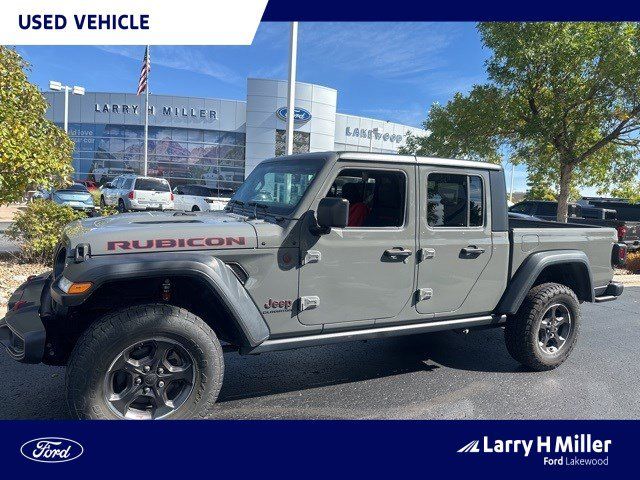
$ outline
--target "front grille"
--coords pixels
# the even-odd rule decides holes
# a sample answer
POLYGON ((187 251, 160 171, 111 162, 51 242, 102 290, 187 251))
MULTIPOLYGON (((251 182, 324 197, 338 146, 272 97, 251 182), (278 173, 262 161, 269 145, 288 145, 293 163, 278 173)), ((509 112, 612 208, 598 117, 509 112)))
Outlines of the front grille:
POLYGON ((54 256, 53 271, 53 275, 56 279, 61 276, 65 267, 66 258, 67 250, 61 243, 57 248, 56 252, 54 256))

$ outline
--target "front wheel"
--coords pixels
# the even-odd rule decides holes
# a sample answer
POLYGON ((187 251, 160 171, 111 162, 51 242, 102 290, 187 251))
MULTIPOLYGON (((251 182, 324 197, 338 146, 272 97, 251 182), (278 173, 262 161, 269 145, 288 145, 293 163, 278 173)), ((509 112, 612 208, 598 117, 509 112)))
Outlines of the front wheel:
POLYGON ((221 388, 224 370, 224 362, 221 346, 214 332, 198 317, 183 309, 166 304, 151 304, 129 307, 108 315, 89 327, 81 337, 72 354, 67 371, 66 383, 68 404, 73 416, 83 419, 176 419, 203 418, 211 411, 221 388))
POLYGON ((580 324, 580 312, 578 299, 573 291, 567 286, 555 283, 546 283, 535 286, 530 290, 517 313, 508 317, 505 332, 505 338, 507 349, 513 358, 532 370, 541 371, 554 369, 566 360, 574 347, 576 342, 580 324))

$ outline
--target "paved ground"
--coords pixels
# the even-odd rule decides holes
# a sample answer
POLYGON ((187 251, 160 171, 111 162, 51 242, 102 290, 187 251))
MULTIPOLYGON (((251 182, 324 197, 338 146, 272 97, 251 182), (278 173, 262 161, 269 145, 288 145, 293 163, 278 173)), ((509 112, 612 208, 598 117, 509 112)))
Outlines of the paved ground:
MULTIPOLYGON (((640 335, 640 287, 629 287, 619 301, 595 305, 584 305, 583 325, 579 342, 569 360, 557 370, 544 373, 525 372, 506 353, 501 330, 479 331, 466 336, 450 332, 389 340, 318 347, 298 351, 267 354, 255 357, 242 357, 234 353, 225 355, 227 366, 225 382, 215 418, 313 418, 431 419, 450 418, 563 418, 640 418, 640 335)), ((64 402, 64 368, 15 364, 2 352, 0 356, 0 418, 66 418, 68 414, 64 402)))

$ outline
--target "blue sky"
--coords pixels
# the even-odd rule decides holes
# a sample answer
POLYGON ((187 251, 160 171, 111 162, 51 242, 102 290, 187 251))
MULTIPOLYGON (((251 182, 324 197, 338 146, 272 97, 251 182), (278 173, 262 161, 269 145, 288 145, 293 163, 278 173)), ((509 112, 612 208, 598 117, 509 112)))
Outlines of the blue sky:
MULTIPOLYGON (((475 84, 485 81, 484 61, 488 57, 473 23, 301 23, 299 29, 298 80, 328 86, 338 90, 338 111, 419 126, 433 102, 445 103, 457 91, 466 92, 475 84)), ((247 77, 286 78, 289 34, 289 25, 285 23, 262 23, 251 46, 152 46, 150 89, 151 93, 236 99, 245 99, 247 77)), ((143 46, 24 46, 17 49, 32 65, 30 80, 46 89, 50 79, 83 86, 89 91, 124 91, 135 92, 144 50, 143 46)), ((518 167, 515 177, 515 190, 524 190, 526 172, 518 167)))

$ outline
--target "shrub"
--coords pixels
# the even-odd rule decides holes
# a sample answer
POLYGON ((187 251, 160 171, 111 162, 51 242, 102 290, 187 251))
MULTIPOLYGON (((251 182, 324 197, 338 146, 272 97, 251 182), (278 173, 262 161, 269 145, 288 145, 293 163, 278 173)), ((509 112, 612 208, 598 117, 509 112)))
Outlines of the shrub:
MULTIPOLYGON (((107 206, 106 204, 103 208, 102 206, 99 211, 101 216, 108 216, 113 215, 118 213, 116 206, 107 206)), ((92 196, 96 207, 100 206, 100 200, 102 192, 99 190, 93 190, 89 192, 92 196)))
POLYGON ((630 273, 635 273, 640 271, 640 251, 634 251, 636 252, 631 252, 627 254, 625 265, 621 268, 627 269, 630 273))
POLYGON ((70 207, 57 204, 51 201, 38 199, 28 204, 26 208, 15 215, 14 222, 6 231, 6 235, 20 244, 22 255, 25 261, 52 264, 54 251, 65 225, 74 220, 87 217, 84 213, 75 211, 70 207))

